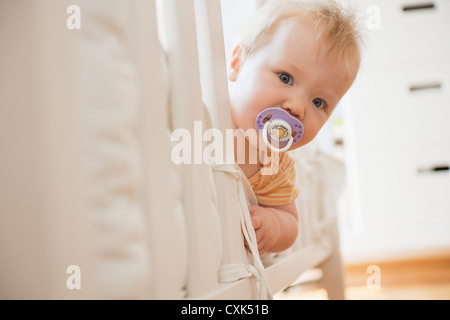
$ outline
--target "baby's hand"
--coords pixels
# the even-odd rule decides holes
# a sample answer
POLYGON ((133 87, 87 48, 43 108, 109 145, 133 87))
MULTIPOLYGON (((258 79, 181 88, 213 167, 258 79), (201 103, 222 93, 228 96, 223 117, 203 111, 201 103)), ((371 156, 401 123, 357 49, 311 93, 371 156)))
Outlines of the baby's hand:
MULTIPOLYGON (((270 250, 277 242, 280 237, 281 233, 281 226, 279 221, 277 217, 277 213, 275 209, 271 208, 267 208, 258 206, 249 206, 249 210, 251 217, 252 224, 256 234, 256 238, 260 255, 261 255, 270 250)), ((247 250, 249 245, 245 244, 247 248, 247 250)))

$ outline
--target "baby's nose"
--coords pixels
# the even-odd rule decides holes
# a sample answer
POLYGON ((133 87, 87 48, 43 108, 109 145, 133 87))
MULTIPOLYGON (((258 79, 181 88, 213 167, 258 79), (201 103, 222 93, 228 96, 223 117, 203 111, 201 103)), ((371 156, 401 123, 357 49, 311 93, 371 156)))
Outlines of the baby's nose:
POLYGON ((297 107, 298 108, 290 107, 284 107, 282 108, 290 114, 290 115, 299 119, 302 120, 304 115, 303 108, 297 107))

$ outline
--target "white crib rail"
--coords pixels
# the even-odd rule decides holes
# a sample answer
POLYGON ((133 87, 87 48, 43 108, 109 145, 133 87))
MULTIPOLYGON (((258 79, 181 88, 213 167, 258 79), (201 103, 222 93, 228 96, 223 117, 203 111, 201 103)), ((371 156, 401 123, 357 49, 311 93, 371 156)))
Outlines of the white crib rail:
POLYGON ((0 296, 7 298, 53 298, 248 299, 266 297, 263 282, 266 278, 274 293, 283 289, 307 269, 325 263, 326 275, 335 290, 333 297, 342 298, 339 254, 334 215, 325 216, 324 212, 332 212, 335 198, 322 197, 337 185, 323 175, 332 176, 340 170, 327 171, 334 162, 317 152, 295 154, 301 195, 297 203, 300 213, 300 235, 294 247, 266 262, 266 272, 246 266, 258 267, 259 257, 248 255, 243 244, 241 221, 248 212, 242 202, 242 191, 236 167, 211 166, 204 163, 176 166, 171 159, 171 133, 180 127, 189 131, 194 142, 195 121, 202 121, 204 131, 211 125, 223 131, 231 127, 219 0, 107 1, 78 0, 82 15, 81 30, 69 31, 59 18, 69 4, 59 1, 43 0, 28 6, 13 0, 2 2, 0 38, 6 49, 0 51, 1 81, 1 148, 7 151, 0 165, 2 189, 0 193, 0 254, 0 296), (81 267, 82 290, 68 290, 66 268, 73 264, 81 267), (27 52, 34 53, 34 60, 27 56, 27 52), (17 43, 16 37, 29 40, 17 43), (159 44, 158 31, 165 50, 159 44), (160 18, 157 28, 156 15, 160 18))

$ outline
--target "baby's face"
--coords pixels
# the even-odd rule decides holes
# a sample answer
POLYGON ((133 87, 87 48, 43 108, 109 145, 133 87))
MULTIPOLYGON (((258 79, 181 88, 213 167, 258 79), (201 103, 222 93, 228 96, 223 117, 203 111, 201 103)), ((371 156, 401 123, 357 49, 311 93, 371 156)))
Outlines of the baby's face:
POLYGON ((296 22, 288 22, 281 26, 274 34, 270 42, 243 59, 238 53, 233 57, 228 74, 230 82, 230 97, 233 126, 244 130, 255 129, 255 120, 259 113, 265 109, 273 107, 282 108, 301 121, 304 127, 304 133, 302 138, 289 149, 295 149, 310 142, 317 134, 329 117, 342 97, 350 87, 354 79, 354 75, 349 75, 343 61, 339 61, 332 55, 328 54, 328 46, 317 39, 318 33, 307 24, 296 22))

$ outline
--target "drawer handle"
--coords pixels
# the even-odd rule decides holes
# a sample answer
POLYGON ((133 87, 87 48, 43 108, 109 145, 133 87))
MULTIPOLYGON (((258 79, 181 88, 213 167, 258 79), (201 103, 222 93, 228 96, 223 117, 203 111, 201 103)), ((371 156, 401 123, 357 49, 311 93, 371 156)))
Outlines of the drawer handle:
POLYGON ((437 165, 439 166, 434 166, 426 168, 422 167, 423 168, 418 168, 418 172, 420 173, 435 172, 439 172, 450 171, 450 167, 447 165, 437 165))
POLYGON ((428 83, 430 84, 414 85, 409 87, 410 92, 414 92, 418 91, 436 89, 441 89, 442 86, 441 83, 428 83))
POLYGON ((412 11, 425 10, 434 9, 435 7, 434 3, 432 2, 427 2, 427 3, 412 5, 406 5, 402 7, 403 12, 408 12, 412 11))

